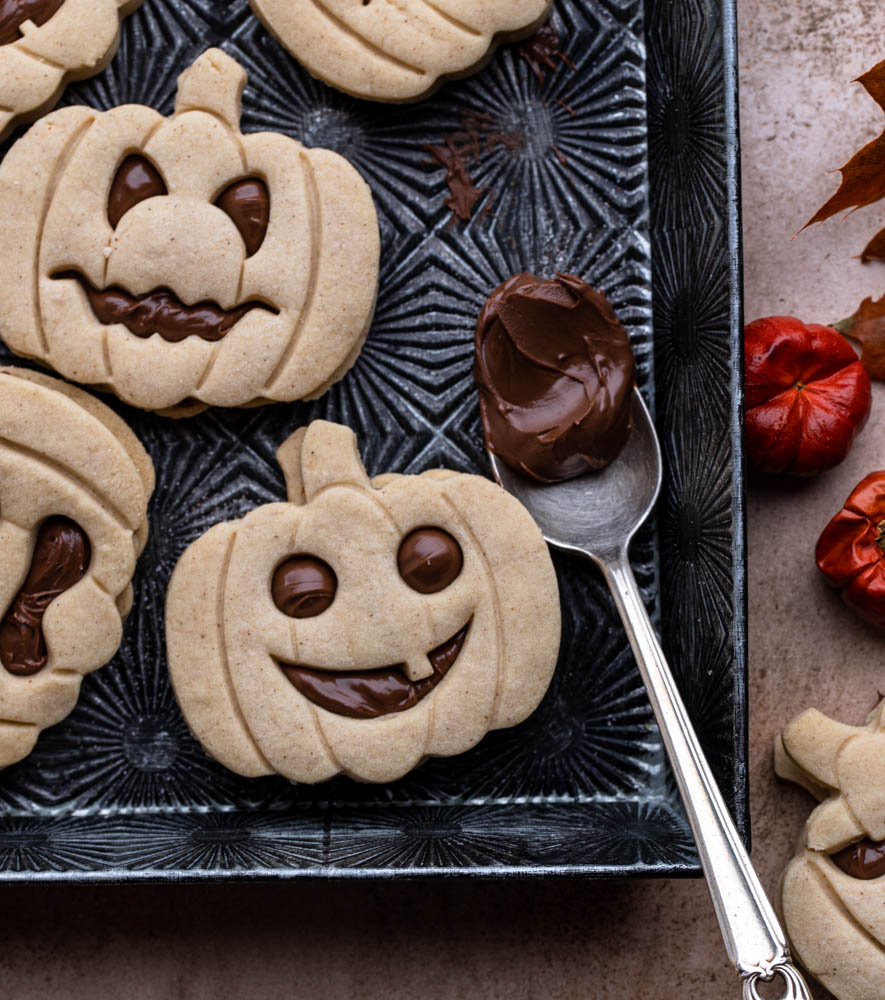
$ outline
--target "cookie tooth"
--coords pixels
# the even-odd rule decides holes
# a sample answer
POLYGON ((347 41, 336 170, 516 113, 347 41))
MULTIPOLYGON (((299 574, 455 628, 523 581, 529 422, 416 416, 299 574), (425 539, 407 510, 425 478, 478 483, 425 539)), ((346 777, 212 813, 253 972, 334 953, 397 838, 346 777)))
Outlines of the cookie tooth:
POLYGON ((19 25, 20 37, 0 47, 0 105, 5 109, 0 116, 0 138, 4 138, 16 124, 38 116, 54 104, 68 80, 90 76, 101 71, 113 55, 119 42, 121 21, 140 5, 143 0, 63 0, 60 7, 41 23, 31 20, 19 25))
POLYGON ((65 718, 77 701, 82 675, 104 665, 118 648, 122 630, 121 613, 130 598, 135 559, 147 533, 146 504, 155 477, 148 455, 118 416, 84 393, 39 373, 7 367, 0 368, 0 620, 0 768, 12 764, 31 748, 41 730, 65 718), (32 624, 20 626, 24 614, 32 624))
POLYGON ((185 691, 179 701, 196 734, 217 758, 240 761, 242 730, 227 738, 235 705, 249 739, 273 770, 293 781, 312 783, 343 773, 362 781, 395 781, 426 757, 458 754, 475 745, 489 730, 524 719, 540 702, 556 664, 560 627, 557 583, 547 547, 529 514, 501 489, 478 477, 438 471, 430 475, 382 475, 369 483, 351 429, 320 420, 293 433, 277 450, 290 500, 258 507, 236 523, 211 529, 225 538, 235 532, 226 569, 201 554, 211 534, 193 544, 174 573, 167 606, 168 648, 173 679, 188 676, 219 659, 213 634, 223 636, 225 663, 198 684, 202 704, 185 691), (205 566, 212 582, 195 579, 196 566, 205 566), (216 702, 218 725, 209 724, 216 702))

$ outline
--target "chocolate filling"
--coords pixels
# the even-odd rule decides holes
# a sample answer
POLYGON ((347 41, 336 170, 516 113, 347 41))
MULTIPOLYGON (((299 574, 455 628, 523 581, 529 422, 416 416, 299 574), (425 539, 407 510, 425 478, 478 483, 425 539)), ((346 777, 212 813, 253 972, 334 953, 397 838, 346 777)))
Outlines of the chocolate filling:
POLYGON ((8 672, 20 676, 29 676, 38 673, 47 664, 48 654, 42 626, 43 617, 51 601, 83 579, 90 561, 91 549, 88 537, 79 525, 66 517, 57 516, 47 519, 40 528, 26 579, 0 624, 0 661, 8 672))
POLYGON ((219 341, 250 311, 257 308, 276 314, 278 310, 259 302, 248 302, 230 309, 224 309, 212 301, 204 301, 191 306, 185 305, 170 289, 158 289, 140 296, 133 296, 118 286, 102 290, 95 289, 83 275, 76 271, 65 271, 52 276, 58 280, 76 280, 83 290, 97 319, 104 325, 122 324, 134 335, 144 339, 158 333, 167 342, 179 342, 190 336, 196 336, 208 341, 219 341))
POLYGON ((434 672, 426 678, 412 683, 406 676, 404 663, 376 669, 345 671, 329 671, 277 661, 283 672, 300 693, 313 703, 333 713, 354 718, 367 719, 408 710, 432 692, 450 670, 459 656, 471 624, 469 621, 462 629, 427 655, 434 672))
POLYGON ((868 880, 877 878, 885 874, 885 841, 875 842, 868 838, 852 844, 831 856, 831 860, 846 874, 857 879, 868 880))
POLYGON ((45 24, 60 8, 66 0, 0 0, 0 45, 10 44, 22 37, 20 29, 22 24, 29 20, 39 27, 45 24))

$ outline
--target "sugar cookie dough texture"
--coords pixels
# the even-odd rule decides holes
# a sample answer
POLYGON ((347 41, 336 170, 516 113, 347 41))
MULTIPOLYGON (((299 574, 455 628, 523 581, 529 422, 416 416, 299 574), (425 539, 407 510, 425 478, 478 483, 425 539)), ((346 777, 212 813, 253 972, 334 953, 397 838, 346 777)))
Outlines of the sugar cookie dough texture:
POLYGON ((31 752, 42 729, 60 721, 75 707, 83 675, 103 666, 115 653, 121 641, 122 623, 132 604, 131 578, 148 533, 147 503, 154 486, 153 465, 135 436, 115 413, 86 393, 50 377, 19 368, 0 367, 0 664, 0 768, 16 762, 31 752), (74 572, 64 566, 64 549, 52 527, 60 522, 82 540, 74 572), (46 605, 46 591, 58 594, 46 605))
POLYGON ((548 0, 353 0, 250 0, 257 15, 282 44, 317 78, 356 97, 389 102, 411 102, 427 96, 447 79, 469 75, 482 67, 500 43, 517 40, 532 33, 546 18, 551 7, 548 0))
POLYGON ((86 107, 64 108, 41 120, 11 149, 0 167, 0 254, 6 271, 0 290, 0 335, 15 352, 47 363, 69 379, 111 391, 136 407, 185 416, 211 405, 238 406, 316 397, 345 373, 357 357, 371 322, 378 283, 379 235, 376 211, 368 186, 348 162, 330 150, 308 149, 286 136, 270 132, 241 135, 239 125, 245 71, 225 53, 212 48, 180 75, 175 112, 168 120, 151 108, 132 104, 101 113, 86 107))

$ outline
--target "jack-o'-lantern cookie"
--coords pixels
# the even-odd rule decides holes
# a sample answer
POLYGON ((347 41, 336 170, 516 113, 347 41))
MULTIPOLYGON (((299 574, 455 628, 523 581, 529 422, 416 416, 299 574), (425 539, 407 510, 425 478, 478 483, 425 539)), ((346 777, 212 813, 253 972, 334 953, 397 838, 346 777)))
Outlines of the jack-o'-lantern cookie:
POLYGON ((538 28, 549 13, 551 0, 337 0, 250 0, 257 15, 282 44, 317 78, 356 97, 387 102, 411 102, 427 96, 446 80, 468 75, 482 67, 500 43, 524 38, 538 28))
POLYGON ((154 486, 154 470, 146 452, 124 422, 103 404, 81 390, 44 375, 18 368, 0 367, 0 769, 29 754, 41 730, 62 720, 76 704, 83 675, 103 666, 115 653, 121 641, 122 621, 132 605, 131 577, 147 536, 147 502, 154 486))
POLYGON ((793 951, 810 973, 817 978, 840 1000, 880 1000, 885 994, 885 700, 870 715, 864 728, 841 724, 815 710, 806 711, 790 723, 775 743, 775 763, 778 774, 809 789, 821 802, 808 819, 795 856, 786 869, 781 883, 780 904, 793 951))
POLYGON ((4 137, 17 123, 37 116, 54 105, 67 81, 95 75, 109 62, 117 47, 122 19, 138 7, 143 0, 0 0, 0 138, 4 137))
POLYGON ((173 573, 166 604, 167 649, 173 685, 186 720, 205 749, 228 768, 247 777, 278 773, 295 782, 315 783, 342 772, 363 781, 382 782, 400 778, 427 756, 449 756, 468 750, 492 729, 515 725, 536 709, 553 675, 561 635, 557 582, 545 541, 527 511, 497 485, 480 477, 440 469, 416 475, 386 475, 370 481, 360 461, 352 430, 317 420, 289 437, 276 454, 286 476, 289 501, 261 506, 238 521, 216 525, 187 549, 173 573))
POLYGON ((239 133, 243 69, 222 51, 208 49, 179 79, 175 113, 167 119, 148 107, 131 104, 102 113, 86 107, 60 109, 38 123, 9 151, 0 169, 0 252, 6 271, 0 290, 0 336, 18 353, 45 362, 70 379, 108 389, 135 406, 182 416, 212 405, 237 406, 317 396, 347 371, 359 353, 372 317, 378 280, 379 236, 376 212, 368 186, 346 160, 331 151, 306 148, 281 133, 239 133))

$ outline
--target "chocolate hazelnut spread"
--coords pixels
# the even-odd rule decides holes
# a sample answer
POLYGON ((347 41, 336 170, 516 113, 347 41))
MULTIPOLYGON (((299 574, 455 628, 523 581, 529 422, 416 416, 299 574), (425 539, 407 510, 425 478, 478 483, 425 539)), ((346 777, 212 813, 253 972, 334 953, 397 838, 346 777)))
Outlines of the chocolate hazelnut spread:
POLYGON ((79 271, 64 271, 52 276, 56 280, 75 280, 80 284, 97 320, 104 325, 121 324, 135 336, 145 339, 156 334, 168 342, 177 343, 193 335, 210 342, 220 341, 252 309, 260 309, 275 313, 277 310, 253 300, 226 310, 210 300, 188 306, 171 289, 159 289, 140 296, 133 295, 117 286, 97 290, 79 271))
POLYGON ((831 860, 846 874, 856 879, 867 880, 876 878, 885 875, 885 842, 874 842, 869 839, 865 839, 849 846, 831 856, 831 860))
POLYGON ((425 527, 410 532, 401 544, 398 554, 398 568, 403 580, 413 589, 423 594, 437 593, 451 584, 459 575, 463 566, 463 553, 457 541, 445 531, 437 528, 425 527))
POLYGON ((488 447, 511 467, 541 482, 557 482, 603 468, 619 454, 631 430, 631 397, 636 369, 628 336, 607 299, 576 276, 561 274, 550 280, 520 273, 504 282, 490 295, 477 323, 474 375, 479 391, 480 408, 488 447))
POLYGON ((446 675, 459 656, 470 627, 469 623, 449 639, 427 654, 433 671, 427 678, 414 682, 409 681, 402 663, 378 669, 343 671, 330 671, 279 662, 282 671, 299 692, 315 704, 331 712, 348 717, 366 719, 408 710, 432 692, 446 675))
POLYGON ((258 178, 245 178, 231 184, 217 197, 216 204, 233 220, 243 239, 248 257, 254 255, 262 244, 267 231, 270 211, 270 199, 266 184, 258 178))
POLYGON ((42 625, 44 614, 52 601, 79 581, 87 571, 91 555, 90 541, 82 528, 69 518, 56 516, 46 520, 38 532, 30 567, 24 583, 0 623, 0 661, 8 672, 18 676, 30 676, 41 671, 48 661, 48 651, 42 625))
POLYGON ((289 617, 304 618, 314 617, 324 612, 333 603, 337 587, 337 579, 333 570, 323 561, 311 556, 292 556, 281 564, 272 575, 271 586, 272 597, 277 608, 289 617))
POLYGON ((26 21, 31 21, 38 26, 43 26, 59 9, 65 0, 0 0, 0 45, 10 44, 21 37, 20 27, 26 21))
POLYGON ((155 166, 143 156, 134 153, 125 159, 118 169, 111 187, 108 200, 108 221, 115 230, 123 216, 138 203, 152 197, 164 196, 168 193, 166 185, 155 166))

